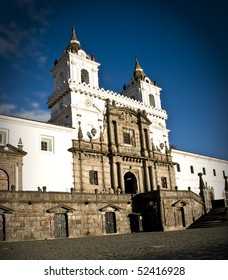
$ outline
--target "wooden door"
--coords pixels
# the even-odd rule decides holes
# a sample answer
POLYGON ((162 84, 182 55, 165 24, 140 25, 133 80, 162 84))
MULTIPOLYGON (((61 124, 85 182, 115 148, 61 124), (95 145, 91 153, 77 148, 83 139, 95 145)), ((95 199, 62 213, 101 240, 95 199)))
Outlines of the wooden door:
POLYGON ((185 227, 185 221, 184 208, 182 207, 178 209, 178 225, 182 227, 185 227))
POLYGON ((4 241, 5 239, 5 222, 4 215, 0 214, 0 241, 4 241))
POLYGON ((67 219, 67 215, 64 213, 56 213, 54 217, 54 234, 55 238, 67 237, 68 235, 68 230, 67 219))
POLYGON ((116 233, 116 220, 115 213, 113 212, 106 212, 105 215, 106 232, 108 234, 112 233, 116 233))

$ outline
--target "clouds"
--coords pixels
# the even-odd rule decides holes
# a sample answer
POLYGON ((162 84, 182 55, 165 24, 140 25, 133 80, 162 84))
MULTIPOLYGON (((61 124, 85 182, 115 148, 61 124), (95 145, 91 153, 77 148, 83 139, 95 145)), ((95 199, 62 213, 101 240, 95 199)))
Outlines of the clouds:
POLYGON ((0 91, 0 113, 13 115, 45 121, 50 118, 49 112, 45 110, 45 106, 49 84, 50 83, 47 79, 48 63, 48 54, 47 47, 45 43, 45 36, 50 26, 51 11, 51 7, 48 1, 39 0, 14 0, 6 3, 1 11, 0 34, 0 62, 2 69, 0 79, 1 88, 0 91), (44 104, 44 110, 39 104, 36 100, 44 104), (30 101, 33 97, 36 101, 30 101))
POLYGON ((12 115, 15 116, 41 121, 48 121, 50 118, 50 113, 48 109, 46 109, 45 102, 46 104, 45 100, 47 99, 47 95, 48 95, 46 91, 42 91, 34 90, 33 94, 29 96, 28 94, 24 94, 20 95, 19 103, 18 101, 14 96, 10 96, 10 97, 5 93, 3 89, 0 88, 0 114, 12 115))
POLYGON ((50 118, 50 113, 49 111, 37 108, 30 110, 25 110, 21 109, 19 113, 15 115, 22 117, 34 120, 45 121, 45 122, 49 120, 50 118))
POLYGON ((15 104, 11 104, 3 103, 4 104, 0 104, 0 113, 3 114, 10 114, 10 112, 13 112, 16 108, 15 104))
POLYGON ((47 62, 46 48, 45 44, 42 43, 42 39, 37 32, 37 28, 24 27, 15 22, 11 22, 0 25, 0 46, 1 44, 0 53, 0 58, 6 59, 11 62, 10 65, 15 65, 16 62, 20 62, 20 67, 22 62, 28 58, 32 58, 35 62, 38 68, 45 66, 46 60, 47 62))
POLYGON ((50 26, 49 17, 50 12, 51 14, 52 9, 51 5, 47 2, 49 1, 35 0, 17 0, 16 3, 19 7, 23 9, 24 12, 31 21, 39 23, 44 29, 44 27, 48 27, 50 26))
POLYGON ((1 44, 0 52, 0 56, 5 57, 3 58, 8 58, 11 56, 16 56, 20 55, 21 51, 21 46, 24 40, 29 37, 29 34, 27 30, 23 29, 15 22, 9 22, 11 23, 7 23, 0 25, 0 46, 1 44))
POLYGON ((7 3, 4 8, 4 12, 1 16, 0 33, 0 58, 14 61, 19 59, 24 60, 28 57, 33 58, 38 68, 45 66, 47 60, 46 51, 46 46, 43 42, 43 38, 51 24, 50 22, 52 9, 50 5, 47 1, 27 0, 16 0, 14 4, 7 3))
POLYGON ((30 107, 29 108, 25 108, 21 107, 18 108, 16 104, 6 103, 0 104, 0 114, 13 115, 20 117, 26 118, 34 120, 45 121, 45 122, 49 120, 50 118, 50 112, 41 108, 38 102, 32 102, 30 107))

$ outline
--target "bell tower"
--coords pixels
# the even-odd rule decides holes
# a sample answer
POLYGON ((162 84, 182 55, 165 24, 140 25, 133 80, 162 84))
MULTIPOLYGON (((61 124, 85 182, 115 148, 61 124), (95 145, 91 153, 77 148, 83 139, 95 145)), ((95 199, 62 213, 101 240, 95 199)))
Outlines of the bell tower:
POLYGON ((148 106, 151 106, 158 109, 161 109, 160 93, 161 89, 157 86, 155 81, 151 81, 146 75, 140 65, 138 61, 138 58, 136 56, 135 62, 135 66, 130 82, 126 85, 124 85, 123 90, 121 94, 129 97, 143 103, 148 106))
POLYGON ((151 122, 150 129, 150 138, 156 150, 160 151, 165 153, 169 145, 168 135, 169 131, 166 127, 166 122, 167 116, 162 118, 158 117, 156 113, 162 111, 160 95, 162 89, 158 87, 155 81, 151 81, 144 72, 140 65, 137 56, 135 60, 135 65, 131 79, 129 83, 123 87, 122 95, 129 97, 143 104, 148 111, 147 116, 151 122), (154 111, 154 113, 149 113, 150 109, 154 111))
POLYGON ((72 29, 71 37, 67 46, 63 52, 59 60, 55 60, 54 65, 51 70, 53 78, 53 86, 54 90, 53 94, 49 97, 47 102, 49 110, 51 108, 51 118, 49 122, 61 124, 66 125, 73 127, 77 126, 76 121, 77 123, 76 117, 77 113, 75 109, 78 105, 79 100, 78 99, 78 94, 77 90, 73 90, 73 87, 77 87, 79 85, 96 88, 100 87, 99 86, 98 73, 98 68, 100 64, 96 62, 93 55, 88 55, 81 47, 80 41, 78 40, 76 34, 74 26, 72 29))

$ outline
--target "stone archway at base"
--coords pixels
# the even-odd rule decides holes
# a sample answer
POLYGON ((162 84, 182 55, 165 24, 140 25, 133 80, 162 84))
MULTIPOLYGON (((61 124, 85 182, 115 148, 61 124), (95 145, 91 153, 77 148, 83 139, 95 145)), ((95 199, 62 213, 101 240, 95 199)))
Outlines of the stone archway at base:
POLYGON ((137 181, 136 177, 133 173, 129 171, 130 172, 125 173, 124 178, 124 186, 125 190, 124 188, 125 193, 133 193, 133 194, 137 193, 137 181))
POLYGON ((9 190, 9 180, 8 175, 4 170, 0 169, 0 190, 9 190))

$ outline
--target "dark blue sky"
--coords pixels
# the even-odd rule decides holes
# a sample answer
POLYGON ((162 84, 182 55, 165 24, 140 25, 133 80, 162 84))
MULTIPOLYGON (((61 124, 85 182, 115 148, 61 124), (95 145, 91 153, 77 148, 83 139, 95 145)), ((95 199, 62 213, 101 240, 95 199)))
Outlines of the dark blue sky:
POLYGON ((100 81, 100 87, 118 92, 122 91, 122 86, 130 80, 134 66, 135 56, 138 56, 140 65, 149 78, 156 81, 162 89, 161 99, 163 108, 167 111, 169 118, 166 125, 170 130, 170 143, 175 145, 179 149, 211 156, 228 159, 228 133, 227 116, 228 96, 227 92, 228 70, 228 2, 219 0, 215 1, 186 0, 132 1, 117 0, 113 1, 88 1, 67 0, 63 1, 25 0, 12 0, 5 3, 0 12, 0 61, 1 65, 0 84, 0 112, 43 120, 47 120, 49 113, 46 104, 47 97, 52 93, 52 79, 50 71, 55 59, 60 57, 62 51, 67 45, 70 38, 72 25, 76 27, 76 33, 83 49, 89 54, 94 54, 97 61, 101 64, 99 72, 100 81))

